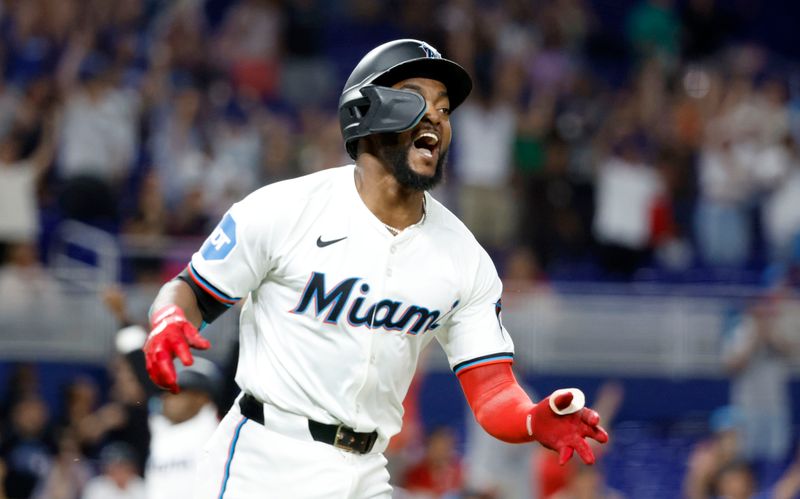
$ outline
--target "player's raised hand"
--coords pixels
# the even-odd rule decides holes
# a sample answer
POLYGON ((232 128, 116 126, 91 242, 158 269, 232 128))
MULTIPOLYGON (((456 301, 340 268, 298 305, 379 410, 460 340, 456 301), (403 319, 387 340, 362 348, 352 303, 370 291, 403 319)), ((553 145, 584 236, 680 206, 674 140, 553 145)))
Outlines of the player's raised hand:
POLYGON ((559 453, 559 463, 563 465, 569 460, 575 451, 586 464, 591 464, 595 463, 595 457, 586 439, 591 438, 601 443, 607 443, 609 434, 599 425, 600 419, 598 413, 591 409, 584 407, 584 394, 578 389, 563 389, 555 392, 535 405, 528 417, 529 426, 528 431, 542 445, 559 453))
POLYGON ((211 345, 209 341, 201 336, 196 328, 186 318, 182 309, 175 305, 170 305, 157 311, 152 317, 152 328, 143 348, 146 362, 146 368, 151 379, 155 384, 174 393, 178 393, 177 377, 173 362, 174 357, 178 357, 185 366, 193 365, 193 357, 190 351, 190 347, 203 350, 208 349, 211 345))

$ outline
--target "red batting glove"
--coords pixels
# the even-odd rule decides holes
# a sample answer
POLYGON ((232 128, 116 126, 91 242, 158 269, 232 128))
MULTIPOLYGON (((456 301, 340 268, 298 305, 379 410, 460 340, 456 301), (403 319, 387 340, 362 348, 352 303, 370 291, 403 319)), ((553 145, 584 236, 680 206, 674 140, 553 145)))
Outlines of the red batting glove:
POLYGON ((186 318, 181 308, 175 305, 170 305, 157 311, 152 317, 152 329, 143 348, 146 361, 146 368, 151 379, 155 384, 177 394, 180 390, 177 384, 177 377, 173 359, 177 356, 185 366, 193 365, 193 358, 190 351, 190 347, 202 350, 208 349, 211 345, 209 341, 201 336, 198 331, 186 318))
POLYGON ((528 430, 532 437, 544 446, 559 453, 559 464, 563 465, 572 457, 574 450, 587 465, 595 463, 595 457, 585 438, 589 437, 600 443, 606 443, 609 437, 606 431, 599 426, 600 418, 597 412, 588 408, 582 407, 571 413, 562 413, 568 410, 573 401, 573 393, 567 391, 561 392, 554 392, 555 398, 552 403, 561 414, 553 411, 549 396, 536 404, 529 414, 528 421, 528 430))

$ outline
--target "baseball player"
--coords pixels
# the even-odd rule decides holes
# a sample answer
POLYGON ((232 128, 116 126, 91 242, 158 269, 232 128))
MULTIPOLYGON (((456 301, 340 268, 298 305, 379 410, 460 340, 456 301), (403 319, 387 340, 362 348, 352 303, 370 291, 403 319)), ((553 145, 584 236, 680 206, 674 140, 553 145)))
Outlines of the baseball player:
POLYGON ((151 437, 148 460, 145 472, 145 481, 148 499, 174 499, 186 494, 187 490, 193 490, 194 478, 202 447, 218 426, 217 408, 213 401, 220 389, 221 381, 219 371, 211 361, 198 357, 190 367, 179 366, 177 377, 181 390, 179 394, 165 393, 161 398, 161 411, 152 412, 149 419, 149 425, 151 437))
POLYGON ((241 300, 240 355, 236 380, 243 392, 206 445, 199 466, 197 498, 316 497, 345 498, 391 497, 384 448, 400 426, 403 401, 421 351, 435 339, 443 347, 479 424, 489 433, 505 442, 537 442, 560 453, 562 463, 576 451, 587 464, 595 460, 585 438, 608 441, 596 412, 584 407, 580 390, 561 390, 535 404, 518 385, 512 372, 513 344, 500 319, 501 284, 492 261, 463 224, 427 192, 441 179, 451 139, 450 112, 466 99, 473 85, 465 70, 425 42, 407 39, 379 45, 359 62, 345 84, 338 112, 347 151, 356 163, 265 186, 233 205, 180 275, 162 287, 152 306, 152 330, 144 347, 149 375, 157 385, 178 392, 172 358, 191 364, 190 348, 207 349, 211 344, 197 331, 241 300))

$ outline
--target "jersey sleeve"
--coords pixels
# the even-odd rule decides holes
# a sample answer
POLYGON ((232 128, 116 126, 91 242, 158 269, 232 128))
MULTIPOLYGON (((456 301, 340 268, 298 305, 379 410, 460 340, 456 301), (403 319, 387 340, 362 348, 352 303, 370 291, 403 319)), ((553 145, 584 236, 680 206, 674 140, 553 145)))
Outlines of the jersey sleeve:
POLYGON ((247 198, 241 202, 234 204, 211 233, 197 252, 194 253, 189 264, 179 277, 190 285, 197 295, 204 321, 210 322, 258 286, 266 275, 271 264, 270 249, 270 225, 264 220, 270 217, 258 217, 264 210, 257 210, 252 200, 247 198))
POLYGON ((457 374, 477 366, 501 362, 512 362, 514 353, 513 341, 502 324, 501 315, 502 304, 501 300, 502 284, 493 263, 487 253, 481 248, 475 271, 464 274, 474 276, 466 286, 463 295, 465 300, 457 305, 442 331, 437 334, 437 338, 445 350, 451 369, 457 374))

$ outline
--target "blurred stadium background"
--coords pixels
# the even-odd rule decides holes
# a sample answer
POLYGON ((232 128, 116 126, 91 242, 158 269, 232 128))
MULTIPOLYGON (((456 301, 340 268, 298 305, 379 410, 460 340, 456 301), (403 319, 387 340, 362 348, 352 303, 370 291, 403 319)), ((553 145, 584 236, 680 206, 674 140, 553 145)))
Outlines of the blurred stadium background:
MULTIPOLYGON (((121 375, 119 362, 128 345, 116 332, 125 325, 146 325, 146 311, 159 285, 176 274, 229 205, 260 185, 347 163, 335 114, 340 88, 358 58, 378 43, 401 36, 425 39, 465 66, 475 78, 475 93, 454 115, 454 141, 446 186, 434 193, 466 222, 494 257, 505 284, 503 317, 517 344, 517 372, 540 397, 561 386, 577 386, 605 410, 613 439, 594 472, 575 466, 555 471, 535 448, 498 445, 476 433, 457 383, 437 347, 428 352, 408 402, 406 429, 389 453, 395 483, 422 497, 621 497, 638 498, 715 497, 732 484, 747 497, 795 497, 800 470, 795 460, 800 401, 797 381, 800 317, 796 293, 800 278, 800 3, 786 0, 124 0, 2 0, 0 8, 0 249, 0 496, 79 498, 83 474, 68 475, 58 496, 40 492, 68 450, 96 474, 102 446, 119 439, 136 445, 140 473, 147 457, 146 430, 131 428, 148 415, 152 393, 121 375), (97 431, 77 431, 77 452, 55 437, 88 425, 97 431), (421 468, 436 486, 414 488, 421 468), (742 426, 754 417, 762 427, 742 426)), ((230 373, 237 334, 236 312, 230 312, 207 330, 215 346, 207 357, 230 373)))

